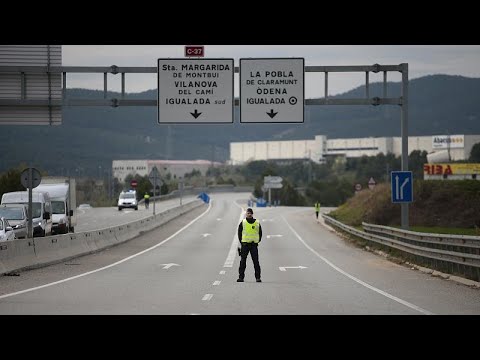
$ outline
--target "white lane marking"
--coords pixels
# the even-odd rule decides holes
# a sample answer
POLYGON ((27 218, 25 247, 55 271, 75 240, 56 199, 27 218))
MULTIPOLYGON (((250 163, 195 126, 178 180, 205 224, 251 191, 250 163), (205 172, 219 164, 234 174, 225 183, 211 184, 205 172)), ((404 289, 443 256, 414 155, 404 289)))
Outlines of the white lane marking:
POLYGON ((159 264, 162 265, 166 265, 161 269, 168 269, 173 266, 181 266, 181 265, 173 263, 170 263, 166 264, 159 264))
POLYGON ((211 235, 212 234, 206 233, 202 234, 202 235, 204 238, 211 235))
POLYGON ((283 237, 283 235, 267 235, 267 239, 275 237, 283 237))
POLYGON ((424 314, 431 315, 435 314, 420 307, 394 296, 367 283, 357 278, 341 269, 322 256, 307 244, 305 242, 291 226, 283 216, 281 216, 291 230, 294 234, 304 245, 306 247, 328 265, 337 271, 356 282, 363 286, 380 294, 401 304, 424 314))
MULTIPOLYGON (((235 232, 231 246, 225 262, 223 267, 233 267, 233 264, 235 260, 235 256, 237 255, 237 248, 239 245, 237 232, 236 228, 235 232)), ((238 223, 242 220, 244 215, 243 212, 243 208, 238 223)), ((237 206, 239 205, 235 203, 237 206)))
POLYGON ((221 270, 219 273, 219 274, 223 275, 227 272, 225 270, 221 270))
POLYGON ((308 267, 300 266, 288 266, 284 267, 279 267, 279 270, 282 271, 286 271, 287 268, 298 269, 305 269, 308 267))
POLYGON ((36 290, 59 284, 65 282, 72 280, 91 274, 107 269, 120 264, 124 262, 134 258, 142 254, 152 250, 161 245, 162 245, 180 233, 199 219, 209 212, 211 208, 212 200, 210 200, 207 210, 196 218, 163 241, 153 246, 133 255, 109 265, 81 274, 68 278, 54 282, 32 288, 27 289, 12 293, 3 295, 0 296, 0 300, 1 299, 17 295, 36 290))
POLYGON ((215 220, 220 221, 222 220, 222 218, 218 218, 215 220))
POLYGON ((214 282, 212 285, 215 286, 219 285, 221 282, 222 281, 217 280, 215 281, 214 282))
POLYGON ((213 294, 205 294, 203 298, 202 297, 202 301, 207 301, 211 300, 211 299, 213 296, 213 294))

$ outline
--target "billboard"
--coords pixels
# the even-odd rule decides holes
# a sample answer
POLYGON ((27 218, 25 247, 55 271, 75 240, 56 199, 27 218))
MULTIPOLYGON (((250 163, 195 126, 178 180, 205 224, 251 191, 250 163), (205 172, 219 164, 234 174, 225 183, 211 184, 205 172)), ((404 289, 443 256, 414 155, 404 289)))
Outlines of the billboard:
POLYGON ((480 163, 449 163, 451 164, 443 163, 436 164, 424 164, 423 169, 424 175, 467 175, 480 174, 480 163))
POLYGON ((432 149, 438 149, 459 148, 464 148, 464 135, 435 135, 437 136, 432 136, 432 149))

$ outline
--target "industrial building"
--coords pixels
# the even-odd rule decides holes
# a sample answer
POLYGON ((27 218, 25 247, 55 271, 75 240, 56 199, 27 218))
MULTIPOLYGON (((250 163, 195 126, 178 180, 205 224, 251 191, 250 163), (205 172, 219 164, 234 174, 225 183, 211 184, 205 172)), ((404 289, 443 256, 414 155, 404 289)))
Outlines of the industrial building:
POLYGON ((209 167, 223 165, 222 163, 203 160, 112 160, 112 171, 113 177, 118 179, 122 183, 128 175, 138 175, 142 177, 149 174, 154 166, 156 166, 162 179, 169 174, 174 178, 183 178, 186 173, 190 173, 194 170, 200 171, 204 176, 209 167))
MULTIPOLYGON (((329 139, 324 135, 317 135, 314 140, 267 141, 249 142, 236 142, 230 143, 230 157, 229 164, 238 165, 257 160, 276 160, 309 159, 317 163, 323 163, 329 155, 343 156, 349 158, 365 156, 375 156, 381 153, 386 154, 391 153, 398 157, 402 154, 401 137, 379 137, 359 138, 329 139)), ((412 136, 408 138, 408 149, 409 155, 413 150, 425 151, 430 154, 447 150, 451 161, 468 159, 473 145, 480 142, 480 135, 434 135, 430 136, 412 136)))
MULTIPOLYGON (((257 160, 304 160, 309 159, 317 163, 324 163, 329 156, 343 156, 349 158, 365 156, 375 156, 381 153, 386 154, 391 153, 397 156, 401 156, 402 149, 401 142, 401 137, 383 137, 327 139, 326 135, 318 135, 312 140, 261 141, 249 142, 236 142, 230 143, 230 159, 227 164, 234 165, 240 165, 257 160)), ((143 176, 148 175, 155 165, 163 178, 169 174, 174 178, 184 177, 185 174, 197 170, 205 175, 209 167, 223 165, 222 163, 205 160, 112 160, 112 175, 122 182, 130 174, 143 176)), ((468 159, 472 148, 476 143, 480 143, 480 135, 456 135, 412 136, 408 138, 408 147, 409 155, 413 150, 425 151, 429 154, 428 159, 438 158, 439 162, 445 162, 445 152, 451 161, 464 160, 468 159)))

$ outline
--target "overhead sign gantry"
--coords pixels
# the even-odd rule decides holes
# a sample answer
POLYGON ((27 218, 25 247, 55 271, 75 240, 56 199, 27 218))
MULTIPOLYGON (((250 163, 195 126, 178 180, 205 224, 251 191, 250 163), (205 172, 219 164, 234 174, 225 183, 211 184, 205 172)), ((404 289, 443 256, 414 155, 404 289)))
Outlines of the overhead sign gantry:
POLYGON ((233 123, 234 119, 234 59, 158 59, 158 124, 199 123, 233 123))

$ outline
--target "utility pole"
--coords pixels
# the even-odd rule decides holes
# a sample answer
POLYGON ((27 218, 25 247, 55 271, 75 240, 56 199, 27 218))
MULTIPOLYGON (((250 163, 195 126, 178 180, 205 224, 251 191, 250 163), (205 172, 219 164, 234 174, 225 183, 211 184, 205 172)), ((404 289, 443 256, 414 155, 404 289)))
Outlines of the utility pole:
MULTIPOLYGON (((401 167, 402 171, 408 171, 408 154, 409 156, 408 147, 408 63, 402 63, 402 82, 401 95, 402 99, 401 108, 401 136, 402 146, 401 167)), ((401 225, 402 229, 408 230, 409 226, 409 212, 408 203, 401 203, 401 225)))

